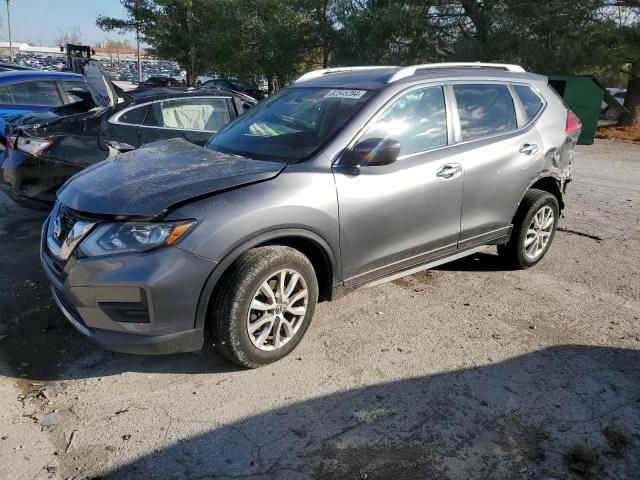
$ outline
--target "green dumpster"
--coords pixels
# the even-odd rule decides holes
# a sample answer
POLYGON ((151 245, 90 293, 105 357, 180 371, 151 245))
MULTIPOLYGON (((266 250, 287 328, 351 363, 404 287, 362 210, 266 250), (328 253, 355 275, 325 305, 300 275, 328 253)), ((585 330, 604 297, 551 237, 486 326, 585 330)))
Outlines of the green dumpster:
POLYGON ((553 87, 564 100, 567 105, 580 119, 583 126, 581 134, 578 140, 578 144, 592 145, 594 140, 603 99, 605 94, 605 90, 597 81, 593 75, 572 75, 554 74, 548 76, 550 86, 553 87))

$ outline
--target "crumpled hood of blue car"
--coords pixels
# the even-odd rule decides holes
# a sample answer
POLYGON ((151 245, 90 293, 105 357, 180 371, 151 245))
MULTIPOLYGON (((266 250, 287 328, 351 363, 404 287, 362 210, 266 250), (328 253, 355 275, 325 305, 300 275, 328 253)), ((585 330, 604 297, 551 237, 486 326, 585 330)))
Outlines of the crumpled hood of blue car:
POLYGON ((273 178, 285 168, 286 164, 276 162, 260 161, 213 151, 193 144, 183 139, 170 139, 156 142, 89 167, 67 181, 58 192, 58 199, 65 205, 77 211, 92 214, 135 217, 160 217, 176 205, 221 191, 273 178))

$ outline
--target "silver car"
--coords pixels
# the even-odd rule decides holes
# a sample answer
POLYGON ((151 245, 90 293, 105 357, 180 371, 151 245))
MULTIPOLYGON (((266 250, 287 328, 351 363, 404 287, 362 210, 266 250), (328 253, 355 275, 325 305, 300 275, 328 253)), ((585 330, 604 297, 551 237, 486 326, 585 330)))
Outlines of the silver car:
POLYGON ((549 86, 545 77, 525 72, 519 66, 475 63, 422 65, 407 67, 355 67, 313 71, 259 104, 217 133, 204 148, 176 139, 157 142, 86 169, 59 189, 57 203, 44 225, 41 258, 59 308, 81 333, 112 350, 134 353, 163 353, 199 350, 207 340, 229 359, 245 367, 257 367, 280 359, 294 349, 308 329, 318 301, 333 300, 349 292, 455 260, 495 244, 504 260, 519 268, 531 267, 543 258, 552 242, 561 211, 581 123, 549 86))

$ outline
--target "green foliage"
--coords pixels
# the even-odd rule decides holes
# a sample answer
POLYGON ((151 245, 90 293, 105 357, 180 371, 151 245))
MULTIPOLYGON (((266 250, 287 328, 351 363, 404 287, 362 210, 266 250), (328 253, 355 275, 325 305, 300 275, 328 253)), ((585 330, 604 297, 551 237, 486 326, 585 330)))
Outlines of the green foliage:
POLYGON ((619 68, 626 62, 640 62, 640 1, 635 0, 250 0, 121 0, 128 14, 126 19, 99 18, 97 24, 105 30, 138 30, 152 51, 162 57, 176 60, 187 69, 191 80, 199 73, 215 71, 220 74, 248 79, 266 78, 271 82, 286 83, 306 70, 331 66, 378 64, 405 64, 444 61, 495 61, 519 63, 529 70, 542 73, 597 73, 608 82, 619 80, 619 68))

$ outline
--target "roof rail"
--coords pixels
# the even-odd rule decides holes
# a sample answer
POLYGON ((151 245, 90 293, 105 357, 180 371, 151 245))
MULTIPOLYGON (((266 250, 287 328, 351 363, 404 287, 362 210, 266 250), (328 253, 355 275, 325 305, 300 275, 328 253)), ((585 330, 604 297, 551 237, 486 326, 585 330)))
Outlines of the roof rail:
POLYGON ((296 83, 320 77, 327 74, 344 72, 353 71, 358 71, 379 69, 386 68, 394 68, 387 66, 357 66, 355 67, 338 67, 323 69, 315 70, 307 73, 298 78, 294 83, 296 83))
POLYGON ((486 63, 480 62, 444 62, 442 63, 435 63, 409 66, 402 68, 393 74, 389 79, 387 83, 391 83, 400 79, 414 75, 418 70, 429 69, 445 69, 468 68, 488 68, 499 69, 514 72, 526 72, 521 66, 513 64, 486 63))

